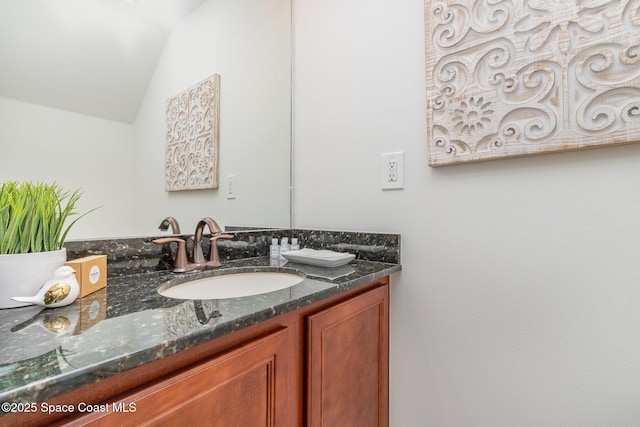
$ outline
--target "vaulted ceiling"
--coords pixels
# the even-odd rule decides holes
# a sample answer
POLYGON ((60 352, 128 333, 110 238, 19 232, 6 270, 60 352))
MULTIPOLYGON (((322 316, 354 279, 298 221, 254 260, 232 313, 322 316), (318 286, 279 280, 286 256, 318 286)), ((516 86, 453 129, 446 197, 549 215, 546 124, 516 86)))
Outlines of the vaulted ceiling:
POLYGON ((0 96, 45 106, 127 123, 133 122, 168 35, 179 22, 206 0, 0 0, 0 96))

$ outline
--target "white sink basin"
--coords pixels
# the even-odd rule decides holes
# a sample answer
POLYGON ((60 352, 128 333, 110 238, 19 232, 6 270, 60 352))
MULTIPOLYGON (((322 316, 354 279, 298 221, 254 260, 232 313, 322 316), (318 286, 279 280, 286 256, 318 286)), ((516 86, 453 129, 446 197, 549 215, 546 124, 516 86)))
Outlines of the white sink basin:
POLYGON ((188 300, 235 298, 256 295, 275 291, 291 287, 303 281, 305 277, 295 274, 276 272, 250 272, 224 275, 194 280, 164 289, 160 288, 158 292, 163 296, 176 299, 190 299, 188 300))

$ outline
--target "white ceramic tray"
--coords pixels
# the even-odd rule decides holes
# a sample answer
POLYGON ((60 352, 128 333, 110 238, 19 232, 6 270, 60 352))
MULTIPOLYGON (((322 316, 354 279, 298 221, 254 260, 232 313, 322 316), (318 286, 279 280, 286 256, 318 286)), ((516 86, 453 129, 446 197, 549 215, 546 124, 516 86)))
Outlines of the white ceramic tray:
POLYGON ((282 254, 283 257, 290 261, 299 263, 327 267, 336 267, 344 265, 348 263, 355 258, 355 254, 337 252, 328 250, 318 250, 305 248, 297 251, 290 251, 282 254))

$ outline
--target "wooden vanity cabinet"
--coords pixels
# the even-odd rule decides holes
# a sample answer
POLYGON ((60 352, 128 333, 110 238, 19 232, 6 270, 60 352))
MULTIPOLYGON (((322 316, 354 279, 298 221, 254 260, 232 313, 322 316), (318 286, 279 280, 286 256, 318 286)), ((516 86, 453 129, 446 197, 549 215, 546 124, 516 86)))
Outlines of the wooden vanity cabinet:
MULTIPOLYGON (((355 427, 388 427, 388 361, 389 283, 386 277, 362 287, 252 326, 202 345, 85 387, 54 399, 59 402, 100 401, 109 406, 109 412, 82 414, 60 420, 58 425, 161 426, 192 425, 254 427, 346 426, 355 427), (127 412, 114 412, 112 408, 129 408, 127 412)), ((52 420, 39 419, 32 425, 50 425, 52 420)))
POLYGON ((389 341, 388 324, 388 287, 380 287, 307 317, 307 347, 306 351, 308 368, 307 391, 307 425, 311 427, 332 426, 347 426, 380 427, 388 425, 388 356, 389 341))

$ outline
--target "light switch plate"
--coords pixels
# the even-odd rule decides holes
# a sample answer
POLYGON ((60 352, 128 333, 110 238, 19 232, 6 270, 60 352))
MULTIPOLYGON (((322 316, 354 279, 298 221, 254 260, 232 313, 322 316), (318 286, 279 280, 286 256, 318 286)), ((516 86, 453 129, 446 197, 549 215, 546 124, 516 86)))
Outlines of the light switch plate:
POLYGON ((236 176, 234 175, 228 175, 226 178, 226 198, 229 199, 235 199, 236 197, 236 176))

